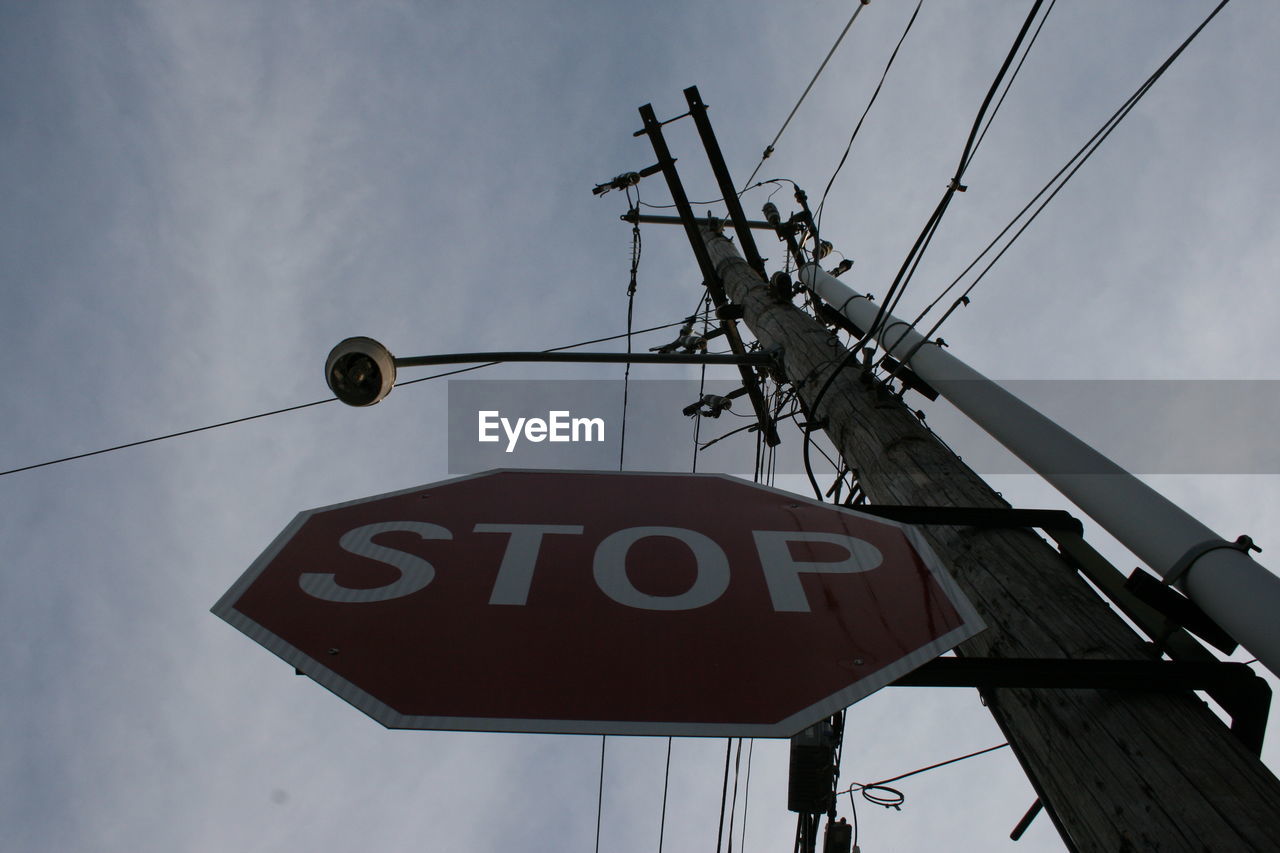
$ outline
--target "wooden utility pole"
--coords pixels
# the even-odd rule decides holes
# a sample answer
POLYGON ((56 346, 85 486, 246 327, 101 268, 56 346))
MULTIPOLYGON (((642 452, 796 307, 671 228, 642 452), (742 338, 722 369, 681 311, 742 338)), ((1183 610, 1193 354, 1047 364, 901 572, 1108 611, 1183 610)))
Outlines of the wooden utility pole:
MULTIPOLYGON (((1211 851, 1280 850, 1280 782, 1192 692, 1040 688, 1002 688, 985 690, 983 696, 1069 848, 1082 851, 1211 851)), ((787 301, 780 302, 724 235, 705 227, 701 235, 728 298, 744 309, 744 321, 764 347, 779 347, 784 371, 874 503, 945 507, 1005 507, 1000 497, 929 432, 900 401, 856 368, 844 369, 814 406, 819 391, 849 353, 822 324, 787 301)), ((958 649, 966 657, 1082 660, 1152 660, 1149 648, 1093 591, 1057 551, 1028 529, 927 526, 921 529, 990 627, 958 649)))

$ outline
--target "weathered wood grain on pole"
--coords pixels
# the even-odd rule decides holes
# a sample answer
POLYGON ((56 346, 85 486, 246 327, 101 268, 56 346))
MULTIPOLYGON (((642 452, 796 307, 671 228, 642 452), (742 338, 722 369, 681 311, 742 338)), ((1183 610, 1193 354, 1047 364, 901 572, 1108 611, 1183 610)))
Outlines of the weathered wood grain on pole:
MULTIPOLYGON (((1230 733, 1227 727, 1194 694, 1072 689, 1000 689, 985 692, 986 701, 1069 847, 1082 851, 1193 851, 1280 850, 1280 781, 1230 733)), ((926 526, 923 531, 990 627, 960 648, 968 656, 1086 659, 1150 659, 1145 644, 1050 546, 1032 531, 926 526)), ((939 442, 900 401, 861 379, 859 369, 846 369, 837 377, 813 413, 874 503, 1001 508, 1005 503, 985 482, 939 442)), ((744 321, 764 347, 780 346, 786 376, 809 406, 847 351, 825 327, 790 303, 778 303, 725 236, 705 228, 702 235, 730 299, 745 309, 744 321)), ((1009 803, 1011 827, 1026 805, 1009 803)))

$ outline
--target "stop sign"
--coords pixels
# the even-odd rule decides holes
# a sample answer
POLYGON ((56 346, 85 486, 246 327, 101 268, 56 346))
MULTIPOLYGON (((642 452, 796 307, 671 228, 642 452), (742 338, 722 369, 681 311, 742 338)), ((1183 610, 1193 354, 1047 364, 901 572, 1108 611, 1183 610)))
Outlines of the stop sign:
POLYGON ((310 677, 389 727, 497 731, 786 737, 856 701, 981 630, 981 622, 915 529, 721 475, 498 470, 300 513, 212 610, 310 677))

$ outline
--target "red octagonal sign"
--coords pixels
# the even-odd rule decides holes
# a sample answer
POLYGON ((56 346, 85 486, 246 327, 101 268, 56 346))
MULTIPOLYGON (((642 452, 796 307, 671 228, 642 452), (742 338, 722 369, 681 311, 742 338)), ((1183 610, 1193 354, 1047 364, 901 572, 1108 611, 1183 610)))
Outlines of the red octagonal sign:
POLYGON ((721 475, 499 470, 300 513, 212 610, 307 675, 389 727, 497 731, 786 737, 841 709, 982 630, 980 620, 915 529, 721 475))

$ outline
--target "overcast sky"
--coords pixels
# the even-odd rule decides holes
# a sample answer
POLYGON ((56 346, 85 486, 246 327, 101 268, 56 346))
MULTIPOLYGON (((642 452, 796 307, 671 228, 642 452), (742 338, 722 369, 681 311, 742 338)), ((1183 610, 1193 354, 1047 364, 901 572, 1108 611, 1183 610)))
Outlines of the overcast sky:
MULTIPOLYGON (((744 182, 854 8, 854 2, 259 2, 80 2, 0 3, 0 357, 1 471, 324 398, 323 356, 342 337, 370 334, 401 354, 548 348, 625 331, 631 238, 622 193, 593 198, 592 185, 654 162, 635 109, 651 101, 661 119, 685 112, 682 88, 698 84, 737 182, 744 182)), ((0 720, 0 847, 19 851, 594 850, 599 737, 387 731, 208 612, 296 512, 446 478, 447 391, 444 380, 405 387, 369 411, 330 404, 0 478, 0 720)), ((942 329, 953 354, 1002 379, 1277 380, 1279 127, 1276 4, 1236 0, 1212 23, 942 329)), ((1055 7, 902 303, 910 315, 933 298, 1204 17, 1212 2, 1073 2, 1055 7)), ((950 179, 973 117, 1030 3, 927 1, 826 203, 822 231, 855 265, 848 281, 881 295, 950 179)), ((1007 749, 904 781, 901 812, 857 801, 862 850, 1062 850, 1044 816, 1016 846, 1006 836, 1035 797, 1007 749)), ((867 6, 761 171, 820 195, 915 4, 882 0, 867 6)), ((850 710, 842 786, 881 779, 1002 742, 975 692, 888 688, 850 710)), ((1255 475, 1151 466, 1148 480, 1227 538, 1249 532, 1276 565, 1280 466, 1255 475)), ((609 738, 604 773, 601 851, 657 850, 666 739, 609 738)), ((673 743, 664 850, 705 851, 716 845, 725 742, 681 738, 673 743)), ((636 328, 677 321, 698 303, 700 276, 681 230, 646 225, 635 307, 636 328)), ((733 834, 735 849, 777 851, 791 845, 795 820, 785 809, 786 742, 754 742, 748 798, 745 750, 733 834)), ((667 127, 692 199, 719 196, 688 120, 667 127)), ((1198 426, 1208 444, 1269 448, 1270 423, 1198 426)), ((1122 402, 1101 416, 1083 406, 1062 416, 1090 441, 1128 429, 1122 402)), ((619 378, 618 368, 504 366, 472 377, 619 378)), ((1030 475, 991 478, 1016 506, 1064 506, 1030 475)), ((692 427, 678 413, 628 428, 688 448, 692 427)), ((1085 533, 1127 573, 1137 563, 1088 521, 1085 533)), ((691 368, 635 368, 634 378, 696 377, 691 368)), ((669 202, 660 176, 639 186, 645 202, 669 202)), ((727 462, 724 471, 750 472, 750 440, 727 462)), ((743 197, 753 217, 776 184, 743 197)), ((783 262, 782 247, 762 239, 772 269, 783 262)), ((794 207, 787 187, 773 197, 786 216, 794 207)), ((635 341, 637 350, 667 342, 659 332, 635 341)))

